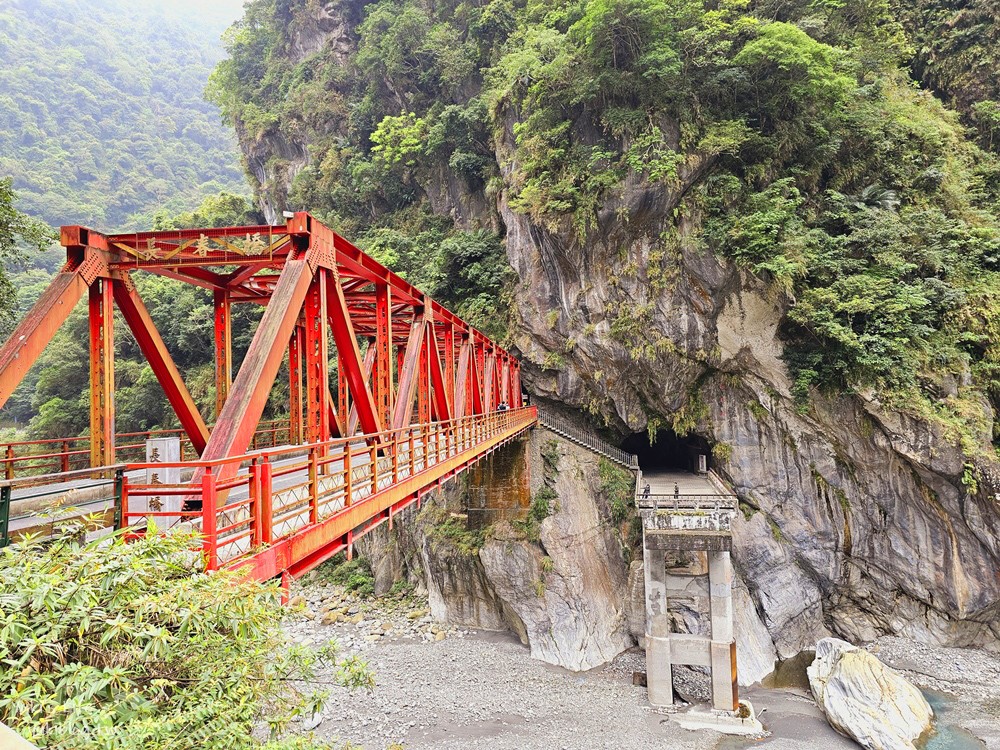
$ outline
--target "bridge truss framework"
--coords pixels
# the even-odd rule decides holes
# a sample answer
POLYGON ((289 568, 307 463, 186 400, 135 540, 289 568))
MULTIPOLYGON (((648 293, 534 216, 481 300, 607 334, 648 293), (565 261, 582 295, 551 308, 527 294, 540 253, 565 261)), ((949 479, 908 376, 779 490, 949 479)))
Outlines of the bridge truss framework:
POLYGON ((61 227, 61 242, 67 250, 67 263, 0 350, 0 406, 4 404, 83 295, 88 295, 90 354, 90 465, 96 467, 115 464, 114 353, 114 307, 118 307, 202 462, 243 455, 250 444, 284 357, 289 356, 290 443, 315 443, 358 434, 377 435, 418 423, 442 422, 495 411, 502 402, 514 409, 522 405, 519 362, 494 342, 307 213, 299 211, 284 224, 144 232, 108 235, 78 225, 61 227), (131 279, 140 270, 209 289, 213 292, 215 323, 216 424, 209 430, 131 279), (266 308, 239 371, 233 376, 231 308, 240 303, 260 304, 266 308), (336 361, 336 386, 331 389, 330 362, 336 361))

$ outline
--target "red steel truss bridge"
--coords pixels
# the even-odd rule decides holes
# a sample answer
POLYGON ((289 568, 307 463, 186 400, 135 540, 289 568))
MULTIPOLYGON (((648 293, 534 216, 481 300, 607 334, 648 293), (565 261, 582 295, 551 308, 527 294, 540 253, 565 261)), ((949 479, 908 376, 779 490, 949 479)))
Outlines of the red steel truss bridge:
POLYGON ((206 568, 244 567, 259 579, 304 572, 340 550, 350 551, 355 538, 395 515, 452 476, 535 425, 538 413, 522 404, 519 362, 493 341, 304 211, 288 217, 286 224, 147 232, 107 235, 79 225, 60 228, 68 262, 0 350, 0 407, 9 397, 80 299, 88 297, 90 353, 90 437, 0 445, 0 545, 9 540, 10 509, 19 499, 66 493, 97 498, 117 526, 188 526, 201 534, 206 568), (132 280, 144 271, 212 290, 215 315, 216 420, 211 428, 199 412, 132 280), (114 334, 116 306, 158 380, 181 425, 182 456, 172 462, 145 462, 145 439, 163 434, 116 432, 114 397, 114 334), (265 308, 243 362, 233 377, 230 312, 233 304, 259 304, 265 308), (289 370, 289 418, 276 422, 261 422, 273 385, 286 356, 289 370))

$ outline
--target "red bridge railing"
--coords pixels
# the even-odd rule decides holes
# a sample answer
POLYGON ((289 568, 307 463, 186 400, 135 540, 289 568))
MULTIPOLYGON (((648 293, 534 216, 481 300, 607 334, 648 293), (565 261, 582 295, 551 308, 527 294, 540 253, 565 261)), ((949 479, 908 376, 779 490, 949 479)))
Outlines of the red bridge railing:
POLYGON ((342 549, 351 552, 354 539, 395 515, 452 476, 538 423, 536 407, 523 407, 305 445, 291 446, 217 460, 175 463, 131 463, 119 470, 122 524, 141 528, 151 518, 159 529, 185 524, 201 535, 206 569, 247 566, 254 577, 266 580, 284 572, 300 575, 342 549), (170 484, 134 482, 137 471, 192 470, 196 472, 190 481, 170 484), (164 510, 168 498, 173 498, 174 510, 164 510))
MULTIPOLYGON (((22 477, 74 471, 91 468, 90 461, 90 436, 74 437, 0 443, 0 478, 9 480, 22 477)), ((121 463, 142 461, 145 457, 145 441, 149 439, 180 437, 181 456, 186 460, 197 458, 197 454, 186 432, 180 428, 138 432, 118 433, 115 437, 115 463, 121 463)), ((289 444, 290 425, 288 419, 261 422, 253 437, 252 450, 289 444)))

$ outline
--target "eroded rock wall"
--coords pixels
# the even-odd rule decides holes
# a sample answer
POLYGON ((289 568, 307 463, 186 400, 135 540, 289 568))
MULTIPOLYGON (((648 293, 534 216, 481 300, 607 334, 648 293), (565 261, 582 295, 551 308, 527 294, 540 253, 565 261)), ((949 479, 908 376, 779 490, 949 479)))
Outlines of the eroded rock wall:
POLYGON ((370 559, 376 575, 376 592, 387 591, 394 579, 410 578, 427 590, 433 617, 450 624, 516 632, 535 658, 573 670, 585 670, 604 664, 634 644, 626 618, 628 568, 620 534, 612 522, 601 491, 595 455, 540 428, 533 431, 520 446, 510 446, 484 460, 506 465, 503 450, 517 451, 526 461, 531 485, 535 493, 546 483, 555 491, 550 514, 537 523, 504 515, 487 530, 481 548, 469 547, 478 537, 457 530, 467 522, 468 478, 465 474, 424 498, 424 508, 397 519, 392 532, 384 525, 358 543, 358 553, 370 559))
MULTIPOLYGON (((830 398, 816 392, 804 414, 794 402, 777 330, 784 310, 781 297, 728 262, 683 241, 684 224, 675 256, 662 256, 653 240, 681 195, 634 184, 606 206, 600 226, 583 243, 573 232, 553 232, 502 206, 509 257, 520 278, 516 300, 520 318, 516 342, 525 359, 525 382, 530 390, 572 413, 597 412, 618 435, 687 423, 695 433, 722 447, 719 469, 734 485, 745 510, 734 525, 734 561, 783 659, 833 633, 859 643, 883 634, 901 634, 936 644, 998 647, 1000 600, 1000 506, 992 479, 973 487, 968 481, 969 458, 941 423, 885 407, 868 393, 830 398), (612 217, 621 211, 629 215, 628 232, 612 217)), ((979 441, 984 448, 976 462, 980 476, 995 476, 988 455, 993 416, 983 401, 979 441)))

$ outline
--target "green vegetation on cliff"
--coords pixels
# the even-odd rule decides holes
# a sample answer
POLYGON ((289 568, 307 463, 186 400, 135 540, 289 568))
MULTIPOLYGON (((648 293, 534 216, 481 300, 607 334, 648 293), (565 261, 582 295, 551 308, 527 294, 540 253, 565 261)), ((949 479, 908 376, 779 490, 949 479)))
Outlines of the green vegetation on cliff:
POLYGON ((1000 152, 1000 77, 996 74, 1000 66, 1000 6, 993 0, 969 0, 959 3, 948 0, 918 0, 899 4, 900 17, 913 41, 914 50, 913 71, 920 81, 940 95, 942 99, 963 114, 985 147, 1000 152))
MULTIPOLYGON (((645 275, 651 284, 663 271, 655 266, 683 247, 719 252, 765 281, 784 299, 786 354, 803 405, 813 387, 838 390, 870 387, 899 403, 924 404, 946 419, 967 422, 972 412, 954 385, 969 379, 1000 403, 1000 352, 995 343, 1000 310, 1000 230, 997 217, 1000 164, 987 149, 993 140, 987 116, 996 97, 989 40, 997 35, 996 13, 983 2, 951 15, 941 2, 897 3, 892 0, 483 0, 476 2, 408 0, 326 4, 349 30, 310 54, 295 53, 292 35, 320 35, 311 4, 294 0, 255 0, 227 39, 231 56, 214 73, 210 92, 240 132, 245 148, 277 136, 306 145, 310 163, 293 179, 286 199, 278 182, 260 186, 272 201, 314 209, 379 253, 399 247, 433 248, 432 238, 450 236, 463 245, 475 227, 503 232, 497 200, 564 242, 598 243, 610 231, 597 220, 636 181, 664 195, 673 212, 651 223, 618 212, 619 236, 653 240, 645 275), (924 84, 955 101, 976 131, 967 132, 958 115, 912 81, 910 64, 924 84)), ((448 300, 447 253, 432 251, 394 258, 405 271, 448 300)), ((489 262, 474 283, 502 285, 501 262, 489 262)))
POLYGON ((25 247, 40 251, 46 247, 52 238, 48 228, 43 224, 25 215, 15 208, 16 194, 11 188, 11 179, 0 179, 0 340, 5 340, 17 322, 17 287, 7 269, 18 266, 26 260, 25 247))

